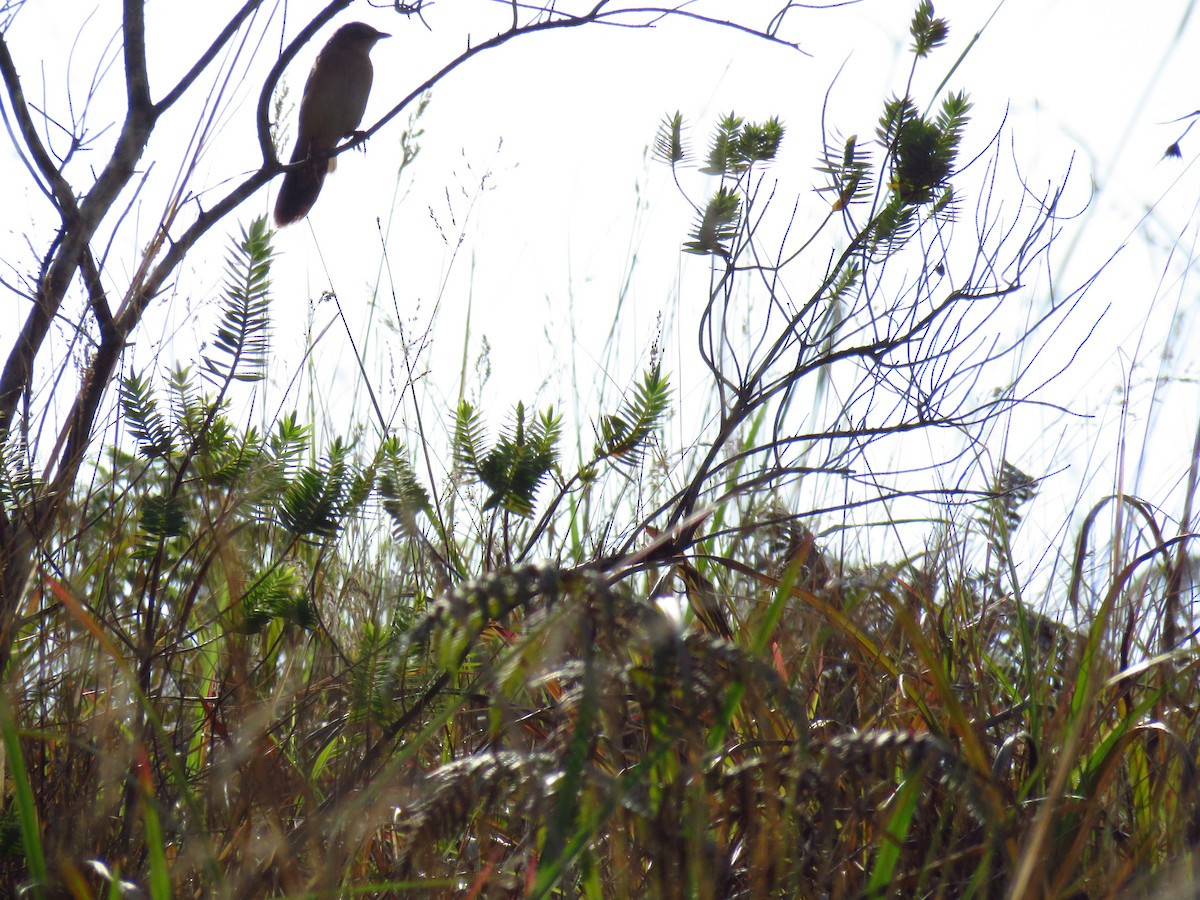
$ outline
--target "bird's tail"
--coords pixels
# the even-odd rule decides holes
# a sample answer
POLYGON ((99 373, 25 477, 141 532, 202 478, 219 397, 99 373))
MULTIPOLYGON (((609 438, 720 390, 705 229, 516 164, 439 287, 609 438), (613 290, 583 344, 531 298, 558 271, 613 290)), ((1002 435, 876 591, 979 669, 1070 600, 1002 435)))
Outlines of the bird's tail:
MULTIPOLYGON (((276 225, 282 227, 289 225, 305 217, 317 200, 332 159, 311 160, 304 165, 285 173, 276 202, 274 213, 276 225)), ((303 160, 308 154, 302 147, 297 146, 292 159, 293 163, 303 160)))

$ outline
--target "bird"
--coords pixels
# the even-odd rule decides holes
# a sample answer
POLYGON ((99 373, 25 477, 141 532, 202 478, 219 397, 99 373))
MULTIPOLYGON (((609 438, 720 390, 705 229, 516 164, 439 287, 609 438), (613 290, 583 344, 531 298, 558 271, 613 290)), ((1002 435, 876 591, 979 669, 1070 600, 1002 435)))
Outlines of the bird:
POLYGON ((275 205, 274 216, 277 227, 283 227, 305 218, 317 200, 327 173, 336 169, 336 158, 329 155, 343 138, 353 136, 363 117, 373 78, 373 69, 369 54, 377 41, 391 36, 361 22, 353 22, 340 27, 321 50, 307 79, 299 109, 298 135, 290 163, 306 163, 286 171, 275 205))

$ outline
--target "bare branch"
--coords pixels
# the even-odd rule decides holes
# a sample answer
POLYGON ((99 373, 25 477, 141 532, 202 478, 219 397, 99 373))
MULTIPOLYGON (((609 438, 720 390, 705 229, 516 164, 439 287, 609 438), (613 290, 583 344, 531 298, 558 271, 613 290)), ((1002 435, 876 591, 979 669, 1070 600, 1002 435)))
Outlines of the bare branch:
POLYGON ((38 184, 55 205, 66 224, 78 211, 71 187, 62 176, 38 135, 30 114, 16 69, 3 34, 0 34, 0 75, 5 85, 21 136, 36 168, 36 172, 30 171, 38 184))
POLYGON ((248 0, 245 4, 228 22, 214 41, 176 85, 155 107, 155 115, 160 116, 176 102, 186 92, 238 30, 244 21, 262 5, 263 0, 248 0))

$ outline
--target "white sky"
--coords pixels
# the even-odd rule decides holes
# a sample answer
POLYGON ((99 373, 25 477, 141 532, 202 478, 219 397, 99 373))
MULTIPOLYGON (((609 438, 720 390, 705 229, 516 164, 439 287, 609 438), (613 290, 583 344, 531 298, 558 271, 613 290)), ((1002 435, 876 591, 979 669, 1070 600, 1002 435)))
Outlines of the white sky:
MULTIPOLYGON (((371 331, 368 369, 385 407, 394 406, 403 379, 396 335, 379 323, 392 315, 392 288, 409 334, 429 330, 434 342, 420 363, 428 405, 447 428, 457 392, 470 302, 469 367, 487 337, 492 376, 482 395, 499 420, 516 402, 569 403, 571 366, 587 400, 607 381, 609 399, 637 378, 659 317, 703 302, 688 287, 706 271, 706 260, 678 253, 693 216, 663 167, 649 162, 646 150, 663 115, 680 109, 700 150, 719 115, 732 110, 752 120, 778 114, 789 130, 774 172, 786 201, 803 196, 802 216, 822 216, 826 201, 814 193, 822 101, 833 83, 827 122, 842 134, 872 135, 883 98, 902 89, 909 63, 907 27, 915 2, 867 0, 856 7, 791 11, 792 30, 810 56, 695 23, 668 22, 651 31, 593 27, 524 39, 470 62, 437 87, 422 123, 421 156, 398 184, 395 174, 403 115, 371 140, 365 154, 345 154, 309 219, 277 236, 275 353, 281 365, 271 410, 301 361, 312 300, 330 287, 338 293, 360 346, 371 331), (636 251, 637 264, 620 321, 619 358, 603 358, 617 299, 636 251), (367 301, 378 286, 381 308, 371 319, 367 301)), ((948 86, 967 89, 975 103, 967 150, 984 145, 1006 117, 1012 157, 1033 186, 1061 178, 1074 154, 1071 201, 1083 209, 1094 182, 1098 193, 1087 213, 1065 231, 1059 249, 1056 286, 1071 290, 1126 244, 1092 290, 1081 330, 1107 305, 1111 310, 1051 400, 1100 416, 1048 448, 1041 430, 1015 435, 1016 459, 1036 474, 1069 464, 1057 487, 1068 503, 1084 482, 1093 497, 1116 479, 1115 441, 1096 437, 1115 422, 1122 383, 1133 383, 1131 468, 1148 420, 1155 458, 1137 491, 1156 501, 1183 477, 1197 415, 1190 282, 1198 180, 1193 170, 1200 130, 1185 139, 1183 160, 1159 161, 1183 126, 1161 124, 1200 107, 1194 88, 1198 33, 1188 0, 1131 6, 1115 0, 1009 0, 998 7, 976 0, 943 0, 934 6, 951 23, 950 43, 921 66, 914 95, 923 104, 974 34, 995 16, 948 86), (1165 372, 1181 382, 1158 398, 1170 415, 1151 421, 1150 395, 1172 327, 1179 345, 1165 372)), ((358 18, 395 35, 372 52, 377 74, 364 128, 461 49, 469 33, 477 43, 505 25, 505 6, 492 3, 439 0, 425 14, 433 33, 416 21, 358 3, 311 44, 286 75, 295 102, 316 51, 336 26, 358 18)), ((120 3, 28 3, 6 34, 29 95, 65 116, 64 58, 86 19, 70 73, 77 104, 115 27, 120 3)), ((254 100, 278 46, 280 18, 286 8, 289 38, 320 4, 269 5, 258 25, 269 35, 202 161, 197 182, 221 195, 223 181, 255 166, 254 100)), ((179 271, 176 291, 154 315, 138 364, 150 363, 150 344, 165 334, 208 334, 229 234, 273 204, 275 182, 179 271)), ((182 4, 150 3, 153 94, 160 96, 239 3, 182 4)), ((318 344, 314 366, 286 406, 314 404, 336 433, 361 416, 358 377, 341 325, 335 322, 318 344)), ((164 132, 142 161, 156 168, 114 247, 113 289, 147 238, 180 162, 176 147, 164 132)), ((42 248, 52 225, 45 201, 27 188, 6 187, 0 244, 4 278, 33 269, 23 235, 42 248)), ((692 332, 667 332, 667 365, 683 398, 704 387, 692 332)), ((92 110, 94 129, 122 110, 119 61, 92 110)), ((6 143, 0 154, 0 184, 26 186, 27 177, 6 143)), ((737 0, 737 16, 764 21, 779 3, 737 0)), ((190 358, 183 339, 162 351, 161 363, 190 358)), ((334 321, 326 303, 310 312, 314 332, 334 321)), ((18 315, 3 312, 0 321, 5 352, 18 315)), ((5 292, 0 308, 24 313, 24 302, 5 292)), ((698 202, 707 183, 698 175, 686 182, 698 202)))

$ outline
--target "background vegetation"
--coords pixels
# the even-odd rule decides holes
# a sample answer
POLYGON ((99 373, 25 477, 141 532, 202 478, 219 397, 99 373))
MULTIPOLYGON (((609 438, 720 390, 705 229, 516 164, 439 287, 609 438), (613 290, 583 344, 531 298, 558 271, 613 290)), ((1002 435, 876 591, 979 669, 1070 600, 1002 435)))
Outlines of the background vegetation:
MULTIPOLYGON (((1022 413, 1052 406, 1052 387, 1089 327, 1079 289, 1050 288, 1064 185, 1004 198, 992 192, 1011 162, 1002 131, 966 157, 970 96, 941 88, 929 106, 910 96, 913 78, 943 47, 949 26, 923 1, 910 20, 912 73, 881 103, 873 135, 828 131, 818 167, 823 218, 806 232, 792 199, 806 189, 770 177, 787 123, 721 116, 695 147, 681 114, 664 117, 653 155, 696 212, 681 247, 709 272, 694 333, 707 387, 699 415, 684 415, 663 345, 656 341, 620 396, 571 422, 553 405, 515 400, 502 424, 466 392, 440 409, 423 387, 420 340, 402 339, 413 426, 401 440, 362 365, 371 412, 340 438, 298 411, 281 410, 258 428, 240 406, 272 376, 273 232, 254 219, 230 236, 211 335, 199 356, 163 374, 121 362, 160 291, 202 239, 281 170, 267 119, 276 79, 300 47, 349 3, 330 3, 281 55, 258 101, 262 165, 215 202, 194 205, 184 189, 118 297, 96 242, 161 118, 196 82, 193 72, 156 102, 147 82, 142 5, 126 2, 123 52, 129 110, 108 162, 81 191, 42 139, 3 38, 0 63, 17 144, 62 221, 26 291, 23 326, 0 377, 0 658, 4 672, 0 877, 7 891, 57 896, 1089 897, 1194 889, 1193 847, 1200 835, 1190 500, 1175 516, 1120 490, 1087 511, 1063 547, 1067 577, 1030 585, 1012 546, 1042 483, 1006 459, 1007 436, 1022 413), (45 384, 35 364, 72 298, 81 300, 76 369, 66 364, 45 384), (69 405, 57 442, 43 437, 44 424, 69 405)), ((512 4, 512 27, 463 59, 532 33, 608 22, 642 27, 688 11, 599 4, 577 13, 512 4)), ((194 72, 210 63, 258 6, 247 2, 194 72)), ((401 169, 417 158, 420 132, 412 119, 401 169)), ((784 11, 758 37, 778 42, 784 11)), ((424 84, 375 127, 417 102, 424 84)))

